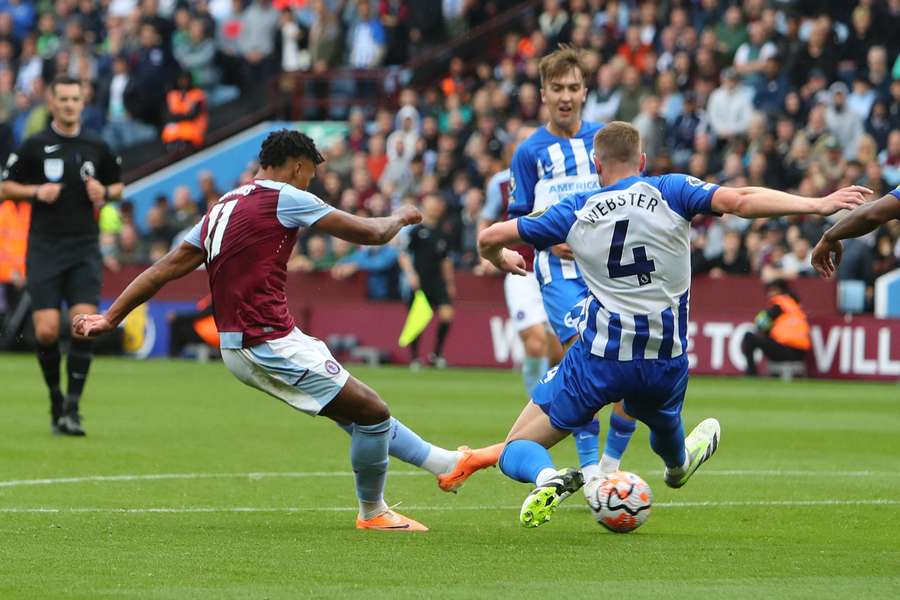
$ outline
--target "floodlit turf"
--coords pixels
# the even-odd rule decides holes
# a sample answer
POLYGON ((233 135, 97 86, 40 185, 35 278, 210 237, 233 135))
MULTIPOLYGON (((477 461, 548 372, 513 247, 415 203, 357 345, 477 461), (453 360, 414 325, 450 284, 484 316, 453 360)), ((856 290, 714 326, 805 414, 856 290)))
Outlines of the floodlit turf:
MULTIPOLYGON (((643 476, 653 488, 655 505, 647 524, 632 535, 606 533, 591 520, 581 497, 572 497, 547 525, 531 531, 517 525, 518 506, 529 490, 492 470, 476 475, 457 496, 440 493, 432 477, 393 460, 387 499, 432 528, 424 535, 356 531, 347 435, 324 419, 313 420, 239 383, 220 364, 100 359, 94 363, 83 408, 89 438, 73 439, 50 436, 44 387, 34 357, 0 355, 0 598, 378 598, 539 598, 612 597, 641 598, 896 598, 900 582, 900 387, 885 384, 693 379, 684 416, 689 427, 708 415, 719 417, 724 433, 718 454, 680 491, 663 486, 658 459, 649 451, 645 427, 636 434, 622 466, 643 476)), ((524 402, 519 377, 512 372, 371 370, 353 369, 389 401, 395 415, 428 439, 446 446, 487 444, 502 438, 524 402)), ((560 466, 574 463, 574 448, 568 440, 555 451, 560 466)))

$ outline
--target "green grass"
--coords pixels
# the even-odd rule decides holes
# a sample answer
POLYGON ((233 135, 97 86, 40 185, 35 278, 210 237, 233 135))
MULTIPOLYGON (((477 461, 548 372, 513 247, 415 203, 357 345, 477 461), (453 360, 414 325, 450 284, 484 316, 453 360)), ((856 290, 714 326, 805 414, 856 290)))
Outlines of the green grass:
MULTIPOLYGON (((591 520, 580 498, 572 498, 548 526, 528 531, 517 525, 518 506, 529 490, 492 470, 474 476, 457 497, 439 492, 432 477, 393 461, 387 499, 432 528, 426 535, 405 535, 355 531, 347 436, 325 419, 312 420, 237 382, 220 364, 95 360, 83 408, 89 437, 81 440, 50 436, 45 394, 33 356, 0 356, 0 598, 428 598, 503 598, 622 596, 641 598, 894 598, 900 586, 900 388, 892 384, 693 379, 684 416, 689 427, 705 416, 718 416, 724 431, 719 452, 682 491, 663 486, 659 461, 649 450, 645 427, 637 432, 622 466, 643 475, 654 489, 656 506, 646 525, 629 536, 606 533, 591 520), (239 474, 231 477, 137 479, 10 484, 24 480, 155 474, 239 474), (209 509, 205 512, 150 512, 146 509, 209 509), (858 499, 886 503, 853 505, 858 499)), ((429 440, 445 446, 489 444, 502 438, 524 403, 519 378, 512 372, 455 370, 411 374, 403 369, 353 369, 387 399, 394 414, 429 440)), ((553 452, 562 466, 574 463, 574 449, 568 440, 553 452)))

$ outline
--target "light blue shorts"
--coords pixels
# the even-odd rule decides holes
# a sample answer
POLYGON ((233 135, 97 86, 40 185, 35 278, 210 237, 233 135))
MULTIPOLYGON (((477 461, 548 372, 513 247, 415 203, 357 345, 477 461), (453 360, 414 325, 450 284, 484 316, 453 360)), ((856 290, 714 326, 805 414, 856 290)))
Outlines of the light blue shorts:
POLYGON ((335 359, 322 341, 307 335, 295 328, 291 333, 284 337, 268 341, 249 348, 221 348, 222 358, 228 369, 241 381, 274 397, 307 414, 316 415, 339 393, 349 378, 349 374, 335 359))

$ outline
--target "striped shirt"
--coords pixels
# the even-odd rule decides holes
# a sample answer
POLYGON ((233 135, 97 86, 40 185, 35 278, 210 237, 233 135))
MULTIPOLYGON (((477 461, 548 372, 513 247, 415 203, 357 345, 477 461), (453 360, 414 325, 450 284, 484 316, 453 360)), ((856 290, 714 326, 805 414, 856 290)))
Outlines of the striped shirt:
MULTIPOLYGON (((543 126, 526 139, 516 150, 512 160, 510 185, 513 196, 508 210, 510 217, 519 217, 553 206, 563 199, 574 194, 598 190, 600 186, 592 155, 594 135, 603 125, 582 121, 582 126, 574 138, 560 138, 551 133, 543 126)), ((542 288, 556 279, 579 279, 581 274, 575 261, 560 258, 545 249, 537 253, 535 259, 535 273, 542 288)))
POLYGON ((518 230, 522 239, 540 249, 564 242, 571 246, 591 294, 585 299, 577 327, 582 342, 589 347, 592 354, 610 360, 663 359, 674 358, 686 352, 690 293, 690 221, 696 214, 711 214, 711 199, 718 186, 686 175, 674 174, 655 177, 629 177, 595 192, 569 197, 538 216, 518 219, 518 230))

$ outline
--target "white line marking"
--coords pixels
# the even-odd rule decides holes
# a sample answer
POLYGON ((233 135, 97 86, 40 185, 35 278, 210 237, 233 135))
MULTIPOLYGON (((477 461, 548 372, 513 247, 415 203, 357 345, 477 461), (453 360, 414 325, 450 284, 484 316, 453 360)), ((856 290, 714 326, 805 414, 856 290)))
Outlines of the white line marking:
MULTIPOLYGON (((269 478, 347 477, 353 476, 353 472, 343 471, 311 471, 309 472, 255 472, 233 473, 181 473, 102 475, 0 481, 0 488, 100 482, 114 482, 203 479, 244 479, 257 480, 269 478)), ((844 477, 899 477, 900 472, 856 471, 841 471, 781 470, 703 470, 703 476, 746 477, 758 476, 817 477, 839 478, 844 477)), ((391 470, 388 477, 433 476, 422 470, 391 470)), ((648 475, 662 475, 662 470, 644 472, 648 475)))
MULTIPOLYGON (((99 507, 67 508, 39 507, 0 507, 0 513, 38 513, 61 514, 96 513, 129 514, 183 514, 206 513, 330 513, 357 512, 358 508, 351 506, 343 507, 313 507, 309 508, 291 507, 167 507, 145 508, 105 508, 99 507)), ((683 502, 659 502, 652 506, 659 508, 723 508, 746 507, 788 507, 819 506, 900 505, 900 500, 890 499, 827 500, 746 501, 705 501, 683 502)), ((519 510, 520 506, 485 505, 475 506, 410 506, 402 506, 403 511, 482 511, 497 510, 512 511, 519 510)), ((560 508, 575 510, 585 510, 585 506, 580 504, 569 504, 560 508)))

